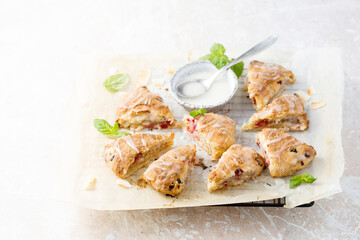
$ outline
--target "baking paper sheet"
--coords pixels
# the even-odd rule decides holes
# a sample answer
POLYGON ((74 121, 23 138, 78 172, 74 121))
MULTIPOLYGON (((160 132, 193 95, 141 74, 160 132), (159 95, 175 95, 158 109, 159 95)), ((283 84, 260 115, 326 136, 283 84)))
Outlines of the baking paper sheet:
MULTIPOLYGON (((341 141, 343 78, 341 55, 339 49, 313 49, 294 52, 268 51, 256 57, 257 60, 278 63, 293 71, 297 80, 295 84, 289 86, 285 93, 304 92, 310 87, 318 91, 304 104, 311 124, 307 131, 299 133, 291 133, 300 140, 312 145, 318 153, 313 162, 297 174, 309 173, 318 178, 313 184, 304 184, 294 189, 289 189, 289 177, 279 178, 272 178, 266 168, 256 180, 245 183, 241 186, 209 193, 206 188, 209 171, 214 167, 217 161, 213 162, 205 152, 198 146, 197 159, 204 158, 204 164, 211 167, 205 170, 201 167, 195 167, 188 182, 186 189, 176 198, 168 197, 154 190, 148 185, 144 189, 135 184, 146 168, 141 169, 138 173, 128 179, 133 186, 128 189, 116 185, 117 178, 102 158, 103 147, 113 140, 97 132, 92 122, 96 118, 106 119, 109 123, 114 124, 116 108, 123 94, 133 89, 142 68, 151 72, 151 78, 147 85, 152 91, 160 93, 179 121, 188 112, 175 102, 167 90, 171 75, 169 71, 177 69, 188 61, 186 52, 122 55, 91 57, 83 60, 79 68, 77 80, 74 84, 73 98, 69 107, 69 121, 65 124, 68 131, 64 144, 64 150, 58 162, 58 173, 55 183, 55 199, 74 203, 83 207, 101 210, 124 210, 200 206, 247 202, 272 199, 286 196, 286 207, 290 208, 341 192, 339 181, 345 166, 341 141), (122 92, 110 93, 102 85, 103 81, 117 71, 130 74, 132 81, 122 92), (311 110, 309 106, 310 102, 323 100, 327 106, 317 110, 311 110), (93 178, 97 179, 93 190, 85 190, 85 186, 93 178)), ((236 143, 258 149, 254 141, 256 132, 243 132, 239 129, 255 111, 246 93, 241 90, 244 83, 240 83, 236 96, 219 113, 231 117, 237 125, 236 132, 236 143)), ((180 128, 175 131, 175 142, 174 147, 193 142, 180 128)), ((196 60, 199 55, 192 53, 196 60)))

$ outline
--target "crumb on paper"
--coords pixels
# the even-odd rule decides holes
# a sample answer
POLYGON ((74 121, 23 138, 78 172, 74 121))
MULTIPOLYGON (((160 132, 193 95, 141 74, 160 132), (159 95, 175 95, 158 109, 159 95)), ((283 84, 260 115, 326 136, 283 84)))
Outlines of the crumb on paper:
POLYGON ((326 105, 324 101, 320 101, 316 102, 311 102, 310 107, 310 108, 314 110, 324 107, 326 105))
POLYGON ((175 69, 169 69, 168 72, 170 74, 174 74, 175 73, 175 69))
POLYGON ((203 161, 205 159, 203 158, 199 158, 198 162, 195 162, 194 166, 198 166, 202 167, 203 170, 207 169, 209 167, 205 165, 203 161))
POLYGON ((116 180, 116 184, 119 186, 127 188, 131 188, 132 187, 130 183, 127 181, 123 179, 120 179, 120 178, 116 180))
POLYGON ((151 70, 142 69, 140 72, 138 79, 136 82, 137 85, 145 85, 149 82, 151 75, 151 70))
POLYGON ((308 88, 307 90, 307 94, 309 95, 313 95, 317 93, 316 92, 315 89, 311 87, 312 88, 308 88))
POLYGON ((187 60, 190 61, 192 56, 192 50, 189 50, 187 56, 187 60))
POLYGON ((169 89, 167 88, 164 89, 165 91, 169 91, 169 89))
POLYGON ((136 183, 137 186, 141 188, 146 188, 146 181, 145 181, 142 179, 138 179, 136 183))
POLYGON ((295 93, 300 97, 303 102, 307 102, 310 98, 310 96, 305 93, 301 91, 295 93))
POLYGON ((162 87, 163 85, 163 83, 155 83, 154 86, 157 87, 162 87))
POLYGON ((84 189, 86 190, 90 190, 94 189, 94 186, 97 180, 97 178, 92 178, 86 183, 88 184, 86 184, 84 189))

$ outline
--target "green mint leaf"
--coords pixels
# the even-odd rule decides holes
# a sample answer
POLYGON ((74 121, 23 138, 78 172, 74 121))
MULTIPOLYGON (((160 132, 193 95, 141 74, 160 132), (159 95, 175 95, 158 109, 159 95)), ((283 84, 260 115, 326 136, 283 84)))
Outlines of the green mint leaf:
POLYGON ((203 115, 208 111, 202 108, 198 110, 198 113, 199 115, 203 115))
POLYGON ((308 183, 312 183, 318 178, 316 178, 309 174, 303 174, 302 177, 304 182, 308 183))
POLYGON ((290 188, 292 188, 296 186, 299 186, 303 181, 303 179, 301 175, 298 175, 294 176, 294 177, 290 179, 290 188))
POLYGON ((199 113, 199 111, 197 110, 195 110, 191 112, 188 114, 192 117, 196 117, 199 113))
POLYGON ((210 50, 210 51, 213 55, 217 55, 219 56, 224 55, 225 51, 225 50, 224 46, 218 43, 214 43, 210 50))
POLYGON ((128 74, 116 74, 111 76, 104 81, 103 86, 108 90, 112 92, 117 92, 128 84, 130 78, 128 74))
POLYGON ((215 56, 211 62, 219 69, 220 69, 226 65, 229 61, 228 57, 225 55, 221 55, 223 56, 215 56))
MULTIPOLYGON (((240 62, 231 67, 232 71, 233 70, 237 77, 238 78, 240 77, 243 71, 244 63, 242 62, 240 62)), ((230 60, 232 61, 235 59, 230 60)))
POLYGON ((125 135, 132 135, 130 133, 123 131, 119 131, 121 132, 117 132, 112 135, 112 137, 117 138, 118 138, 125 135))
POLYGON ((113 129, 112 130, 112 134, 116 133, 118 131, 119 127, 118 123, 117 121, 114 125, 113 129))
POLYGON ((214 57, 214 55, 212 54, 208 54, 200 58, 198 59, 200 60, 207 60, 212 61, 214 57))
POLYGON ((94 119, 94 127, 100 132, 106 135, 109 135, 114 133, 114 129, 106 120, 100 119, 94 119))

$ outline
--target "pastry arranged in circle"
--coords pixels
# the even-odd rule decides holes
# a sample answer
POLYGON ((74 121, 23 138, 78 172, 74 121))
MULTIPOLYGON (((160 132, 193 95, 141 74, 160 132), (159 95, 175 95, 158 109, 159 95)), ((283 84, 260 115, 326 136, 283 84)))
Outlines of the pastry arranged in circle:
POLYGON ((177 127, 177 122, 166 104, 164 104, 163 100, 159 94, 156 94, 149 91, 146 86, 141 86, 136 88, 131 92, 125 95, 122 100, 121 105, 117 108, 116 119, 118 123, 120 128, 133 129, 140 132, 143 128, 160 129, 165 129, 173 127, 177 127))
POLYGON ((265 167, 265 165, 263 157, 253 149, 249 147, 245 147, 239 144, 234 144, 223 154, 218 163, 208 176, 208 184, 207 186, 209 191, 213 191, 230 186, 238 186, 245 182, 256 178, 262 171, 265 167))
POLYGON ((186 115, 182 120, 183 124, 183 128, 207 153, 211 155, 211 159, 215 160, 221 157, 221 156, 229 147, 235 143, 235 125, 232 119, 225 116, 212 113, 206 113, 203 115, 198 115, 195 117, 191 117, 190 115, 186 115))
POLYGON ((175 196, 182 192, 185 187, 189 177, 194 165, 196 152, 196 146, 193 144, 189 145, 186 145, 173 149, 169 151, 163 155, 157 160, 150 164, 150 165, 142 176, 142 179, 152 186, 153 188, 162 193, 172 195, 170 196, 175 196))
POLYGON ((270 128, 264 128, 261 132, 256 135, 256 142, 261 150, 261 154, 264 156, 266 165, 269 170, 272 177, 282 177, 291 175, 295 173, 295 172, 304 168, 313 160, 316 155, 315 149, 311 146, 298 140, 291 135, 281 130, 270 128))
POLYGON ((247 79, 247 88, 249 96, 253 103, 254 108, 257 110, 261 110, 281 93, 289 83, 294 83, 296 80, 293 73, 290 71, 277 64, 260 62, 261 61, 251 61, 248 68, 247 79))
POLYGON ((309 122, 307 118, 307 115, 304 111, 304 106, 302 101, 300 97, 296 94, 285 94, 278 98, 277 98, 263 109, 256 113, 250 118, 249 123, 243 125, 242 128, 243 131, 254 130, 260 130, 264 128, 277 128, 286 131, 302 131, 308 129, 309 122))
POLYGON ((164 152, 173 145, 174 133, 170 131, 169 135, 162 134, 158 134, 140 133, 132 135, 125 135, 121 137, 116 139, 111 143, 105 146, 103 156, 106 162, 111 168, 116 175, 120 178, 124 179, 148 164, 152 160, 156 159, 164 152))

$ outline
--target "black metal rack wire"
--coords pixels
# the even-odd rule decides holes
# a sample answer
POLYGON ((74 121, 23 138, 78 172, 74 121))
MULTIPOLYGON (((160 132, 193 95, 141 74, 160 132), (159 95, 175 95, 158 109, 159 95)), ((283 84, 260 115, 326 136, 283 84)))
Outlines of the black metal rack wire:
MULTIPOLYGON (((286 197, 282 197, 284 198, 279 198, 271 200, 259 201, 244 203, 236 203, 232 204, 218 205, 221 206, 226 206, 230 207, 231 206, 250 207, 284 207, 286 203, 286 197)), ((314 205, 314 201, 312 201, 312 202, 298 206, 299 207, 304 207, 302 208, 311 207, 314 205)))

